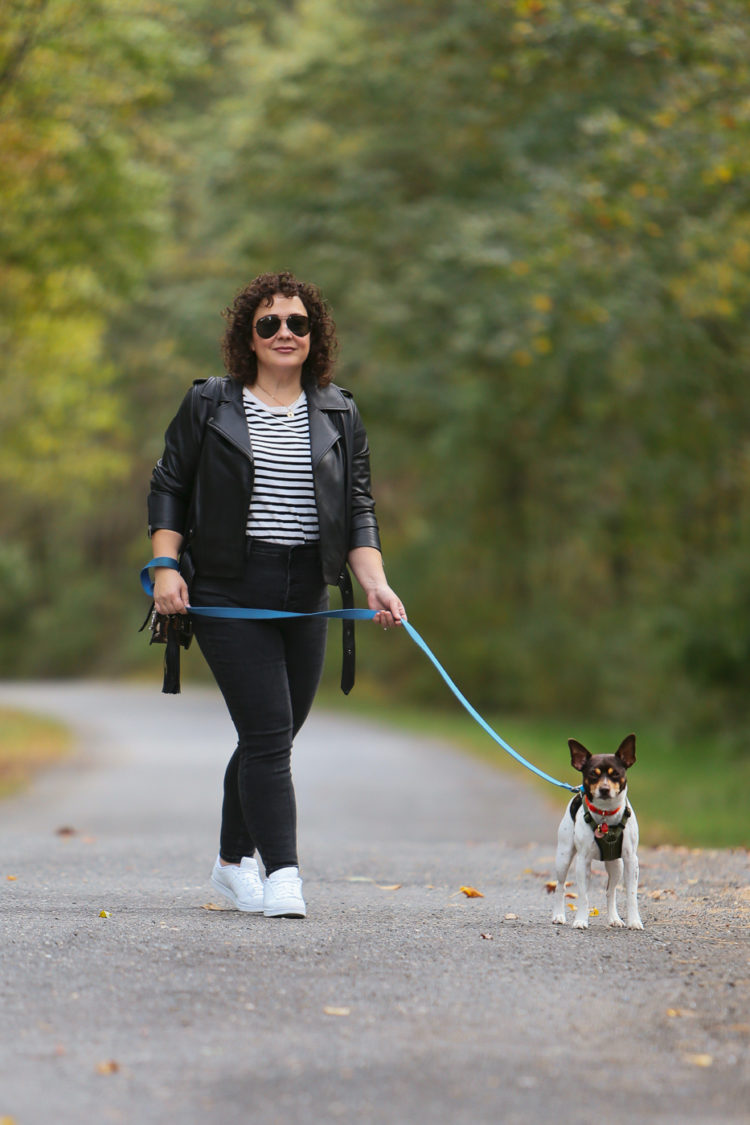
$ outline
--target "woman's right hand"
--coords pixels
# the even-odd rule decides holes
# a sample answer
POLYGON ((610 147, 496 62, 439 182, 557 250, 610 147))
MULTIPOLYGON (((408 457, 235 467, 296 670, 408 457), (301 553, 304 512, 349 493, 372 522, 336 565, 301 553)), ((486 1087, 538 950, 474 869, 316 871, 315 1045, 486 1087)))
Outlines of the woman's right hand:
POLYGON ((174 569, 158 566, 155 570, 154 581, 154 601, 156 612, 160 614, 169 615, 177 613, 186 614, 189 608, 189 596, 187 584, 181 574, 174 569))

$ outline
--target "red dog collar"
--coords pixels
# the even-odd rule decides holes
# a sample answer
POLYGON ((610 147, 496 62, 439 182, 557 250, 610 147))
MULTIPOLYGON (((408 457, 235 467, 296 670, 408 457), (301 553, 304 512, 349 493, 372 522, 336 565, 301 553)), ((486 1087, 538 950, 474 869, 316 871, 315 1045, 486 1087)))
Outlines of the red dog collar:
POLYGON ((607 811, 599 809, 592 805, 587 796, 584 793, 584 800, 589 810, 597 815, 607 818, 615 816, 620 810, 621 806, 613 810, 609 810, 607 811))

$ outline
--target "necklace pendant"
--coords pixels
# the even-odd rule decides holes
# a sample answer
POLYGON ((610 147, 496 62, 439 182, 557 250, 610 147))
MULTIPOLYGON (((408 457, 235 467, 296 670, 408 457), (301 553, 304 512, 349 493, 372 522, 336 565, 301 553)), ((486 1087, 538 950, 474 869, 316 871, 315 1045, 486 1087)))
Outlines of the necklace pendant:
POLYGON ((291 407, 287 409, 287 413, 286 414, 287 418, 293 418, 294 416, 294 412, 292 408, 291 407))

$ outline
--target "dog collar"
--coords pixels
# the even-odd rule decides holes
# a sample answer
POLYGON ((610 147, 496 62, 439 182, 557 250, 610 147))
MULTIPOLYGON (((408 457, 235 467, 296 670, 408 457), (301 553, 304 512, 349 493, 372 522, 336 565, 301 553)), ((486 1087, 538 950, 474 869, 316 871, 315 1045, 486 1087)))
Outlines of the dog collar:
POLYGON ((584 793, 584 800, 589 810, 597 815, 607 818, 613 817, 619 813, 621 806, 613 810, 602 810, 596 807, 589 801, 587 796, 584 793))

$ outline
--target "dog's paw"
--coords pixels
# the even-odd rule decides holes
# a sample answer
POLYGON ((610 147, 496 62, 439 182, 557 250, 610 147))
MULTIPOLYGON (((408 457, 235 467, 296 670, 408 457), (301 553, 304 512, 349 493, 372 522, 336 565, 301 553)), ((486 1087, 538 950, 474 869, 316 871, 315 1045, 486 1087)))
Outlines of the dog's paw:
POLYGON ((613 916, 608 918, 608 925, 613 928, 621 928, 625 926, 625 922, 616 914, 613 916))
POLYGON ((560 912, 553 915, 551 920, 553 924, 561 925, 565 925, 565 918, 564 913, 560 912))
POLYGON ((573 928, 578 929, 588 929, 588 921, 586 917, 581 917, 575 919, 573 923, 573 928))
POLYGON ((644 928, 642 921, 639 916, 637 918, 628 921, 628 928, 632 930, 643 930, 644 928))

